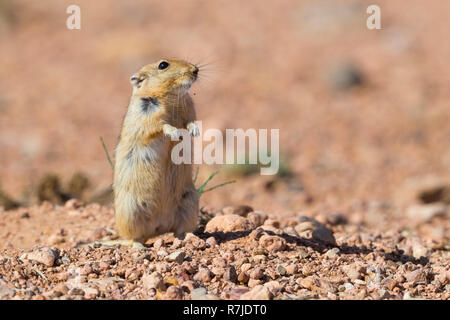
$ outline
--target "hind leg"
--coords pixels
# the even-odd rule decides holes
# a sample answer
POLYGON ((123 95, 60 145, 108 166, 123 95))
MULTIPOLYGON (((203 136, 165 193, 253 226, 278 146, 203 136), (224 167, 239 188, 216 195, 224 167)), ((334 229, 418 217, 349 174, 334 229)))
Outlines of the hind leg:
POLYGON ((175 221, 176 221, 174 228, 174 234, 177 238, 184 239, 185 233, 194 231, 198 223, 199 197, 198 193, 193 187, 183 194, 181 201, 177 209, 175 221))

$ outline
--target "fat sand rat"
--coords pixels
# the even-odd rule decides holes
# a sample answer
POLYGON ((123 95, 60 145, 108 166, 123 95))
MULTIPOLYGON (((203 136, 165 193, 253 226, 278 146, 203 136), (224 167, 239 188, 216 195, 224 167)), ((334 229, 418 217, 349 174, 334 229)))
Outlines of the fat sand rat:
POLYGON ((179 129, 187 129, 191 136, 199 136, 199 130, 195 123, 196 117, 193 101, 189 94, 189 89, 198 76, 199 68, 191 63, 176 59, 168 59, 147 65, 129 79, 134 87, 126 115, 124 119, 118 144, 115 153, 114 180, 113 185, 116 226, 122 240, 98 242, 103 245, 122 245, 140 247, 150 238, 166 233, 173 232, 178 238, 194 230, 198 222, 199 195, 192 181, 192 164, 174 164, 171 159, 171 152, 181 134, 179 129))

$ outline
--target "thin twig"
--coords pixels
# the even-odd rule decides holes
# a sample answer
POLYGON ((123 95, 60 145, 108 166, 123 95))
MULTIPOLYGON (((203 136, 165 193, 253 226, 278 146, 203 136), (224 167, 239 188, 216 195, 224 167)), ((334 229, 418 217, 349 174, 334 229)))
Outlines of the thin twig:
POLYGON ((33 266, 32 269, 33 270, 40 276, 47 281, 48 281, 48 279, 45 275, 45 274, 40 271, 37 267, 33 266))
POLYGON ((237 181, 235 180, 231 180, 233 181, 228 181, 218 185, 211 187, 207 189, 202 192, 203 193, 213 190, 219 187, 221 187, 228 184, 234 183, 237 181))
POLYGON ((100 135, 100 140, 102 144, 104 150, 107 157, 108 161, 109 162, 112 169, 113 170, 114 170, 114 166, 112 162, 106 146, 102 137, 100 135))

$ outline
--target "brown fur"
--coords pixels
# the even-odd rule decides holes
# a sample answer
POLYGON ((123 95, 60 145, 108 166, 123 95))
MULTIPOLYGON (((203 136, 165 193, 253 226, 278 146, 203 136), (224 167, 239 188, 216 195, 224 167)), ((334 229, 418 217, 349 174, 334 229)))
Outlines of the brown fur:
POLYGON ((168 59, 169 67, 162 70, 157 69, 160 62, 145 66, 136 74, 132 76, 131 81, 134 85, 131 100, 124 120, 119 143, 115 152, 114 188, 116 222, 119 233, 124 239, 145 242, 148 238, 171 231, 178 235, 194 230, 198 220, 198 194, 192 182, 192 168, 190 164, 175 165, 171 160, 171 150, 177 142, 170 139, 170 135, 177 135, 177 128, 188 128, 192 135, 196 135, 194 104, 188 93, 189 86, 196 80, 198 70, 196 66, 181 60, 168 59), (151 98, 158 103, 145 113, 142 108, 142 98, 151 98))

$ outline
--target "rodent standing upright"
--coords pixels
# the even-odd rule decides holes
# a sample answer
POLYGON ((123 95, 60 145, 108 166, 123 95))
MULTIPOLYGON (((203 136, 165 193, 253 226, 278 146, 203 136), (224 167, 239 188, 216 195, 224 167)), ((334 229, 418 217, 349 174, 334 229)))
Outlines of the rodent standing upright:
POLYGON ((171 151, 176 142, 170 138, 180 136, 179 128, 186 128, 193 137, 200 134, 195 122, 196 118, 193 101, 188 92, 190 87, 197 78, 199 70, 195 65, 176 59, 167 59, 145 66, 130 78, 133 88, 133 92, 123 124, 115 155, 114 180, 113 186, 116 224, 120 236, 134 244, 143 243, 149 238, 172 231, 177 237, 194 230, 198 221, 199 196, 192 180, 192 164, 174 164, 171 160, 171 151))

